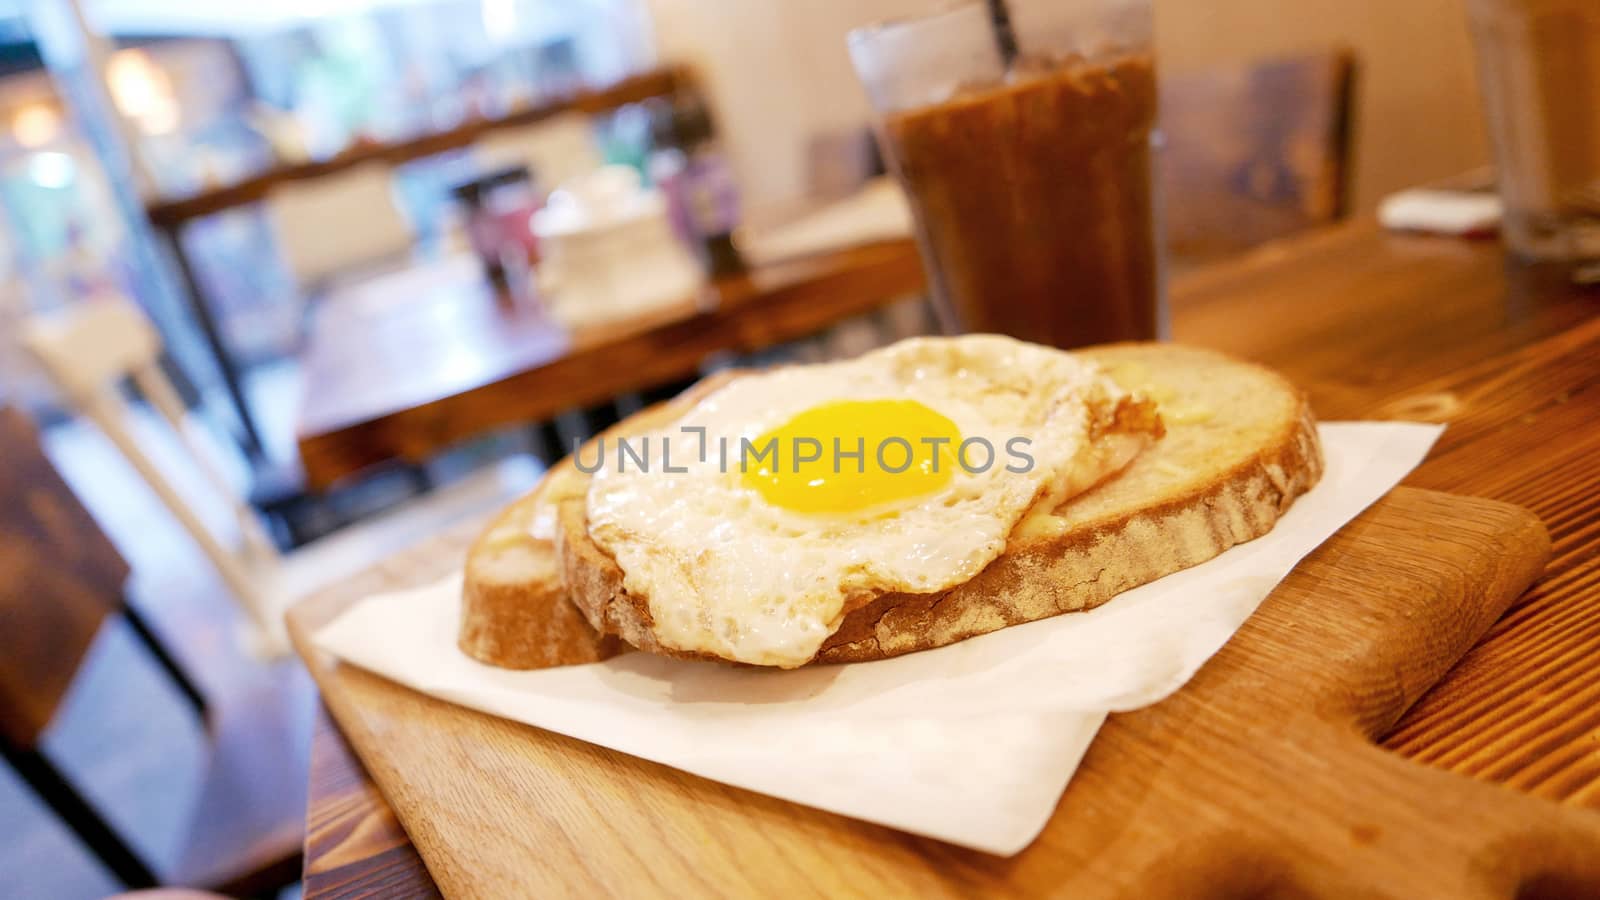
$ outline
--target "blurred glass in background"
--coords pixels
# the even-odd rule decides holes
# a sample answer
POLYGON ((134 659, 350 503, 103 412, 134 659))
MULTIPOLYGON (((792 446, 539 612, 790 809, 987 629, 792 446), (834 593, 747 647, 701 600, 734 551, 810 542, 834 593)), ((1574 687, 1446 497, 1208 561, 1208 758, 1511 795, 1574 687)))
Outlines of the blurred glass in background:
POLYGON ((1469 3, 1490 134, 1495 148, 1507 243, 1518 255, 1537 260, 1600 260, 1600 3, 1595 0, 1473 0, 1469 3))

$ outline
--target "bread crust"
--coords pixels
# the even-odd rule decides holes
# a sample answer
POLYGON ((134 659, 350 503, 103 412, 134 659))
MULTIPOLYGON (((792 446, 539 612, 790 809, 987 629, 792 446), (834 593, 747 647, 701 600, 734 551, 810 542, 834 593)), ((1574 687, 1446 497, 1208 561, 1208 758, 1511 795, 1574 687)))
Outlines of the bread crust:
POLYGON ((1314 419, 1302 400, 1302 412, 1276 442, 1202 488, 1151 503, 1148 507, 1080 524, 1061 536, 1012 544, 975 578, 950 590, 929 595, 887 594, 848 614, 817 655, 815 662, 836 663, 870 661, 941 646, 1013 625, 1097 607, 1122 592, 1211 559, 1231 547, 1267 534, 1297 497, 1319 480, 1323 465, 1314 419))
MULTIPOLYGON (((1076 516, 1100 487, 1071 500, 1056 513, 1071 523, 1059 533, 1040 536, 1014 533, 1004 553, 969 582, 934 594, 883 593, 847 598, 843 620, 812 661, 823 663, 865 662, 941 646, 1009 626, 1099 606, 1121 592, 1211 559, 1230 547, 1266 534, 1297 497, 1319 481, 1324 466, 1314 418, 1305 397, 1277 373, 1209 351, 1153 343, 1098 348, 1087 355, 1098 357, 1198 358, 1249 373, 1291 409, 1250 453, 1185 490, 1158 496, 1106 515, 1076 516)), ((596 631, 617 635, 636 648, 678 658, 715 659, 662 646, 656 637, 648 601, 627 591, 621 567, 588 534, 584 498, 576 495, 558 505, 556 548, 570 599, 596 631)), ((1138 410, 1119 407, 1113 418, 1142 415, 1138 410)))
MULTIPOLYGON (((532 524, 547 506, 550 514, 567 498, 581 499, 589 481, 568 457, 554 465, 534 490, 498 514, 471 545, 465 564, 458 646, 467 656, 496 667, 524 670, 602 661, 626 649, 614 631, 593 628, 583 612, 570 601, 554 539, 535 535, 532 524)), ((595 452, 596 441, 666 425, 737 373, 725 372, 709 376, 678 397, 645 410, 616 425, 583 446, 585 455, 595 452)))
POLYGON ((470 548, 464 575, 458 647, 473 659, 498 667, 523 670, 601 661, 624 649, 617 637, 595 631, 571 603, 561 582, 553 543, 537 539, 529 529, 551 481, 551 472, 534 492, 511 505, 492 521, 470 548), (518 577, 508 578, 491 573, 491 567, 515 568, 518 577))

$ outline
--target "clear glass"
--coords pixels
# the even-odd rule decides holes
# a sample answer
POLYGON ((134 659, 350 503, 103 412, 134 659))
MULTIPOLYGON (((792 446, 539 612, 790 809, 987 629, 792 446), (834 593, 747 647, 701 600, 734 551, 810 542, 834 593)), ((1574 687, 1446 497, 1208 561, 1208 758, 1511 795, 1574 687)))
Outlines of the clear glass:
POLYGON ((1062 347, 1166 337, 1156 190, 1152 175, 1156 93, 1149 0, 1009 0, 1007 6, 1019 53, 1006 64, 984 3, 966 3, 933 15, 860 29, 850 35, 851 59, 877 110, 879 140, 915 210, 920 244, 946 329, 995 332, 1062 347))
POLYGON ((1489 129, 1495 149, 1501 194, 1505 205, 1504 232, 1509 247, 1521 256, 1538 260, 1600 260, 1600 0, 1473 0, 1469 3, 1489 129))

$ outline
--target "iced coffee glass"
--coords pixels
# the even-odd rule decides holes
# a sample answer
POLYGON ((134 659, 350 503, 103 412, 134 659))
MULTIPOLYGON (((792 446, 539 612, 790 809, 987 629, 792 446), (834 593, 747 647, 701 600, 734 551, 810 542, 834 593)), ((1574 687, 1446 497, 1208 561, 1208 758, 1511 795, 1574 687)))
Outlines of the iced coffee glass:
POLYGON ((1166 336, 1152 160, 1157 101, 1149 0, 1096 0, 1063 4, 1058 0, 1010 0, 1002 6, 970 2, 931 16, 862 28, 849 35, 852 59, 878 113, 878 137, 914 208, 920 246, 943 322, 949 330, 995 332, 1062 347, 1166 336))
POLYGON ((1470 0, 1469 7, 1478 54, 1480 79, 1505 209, 1503 226, 1507 243, 1517 254, 1536 260, 1600 260, 1600 0, 1470 0))

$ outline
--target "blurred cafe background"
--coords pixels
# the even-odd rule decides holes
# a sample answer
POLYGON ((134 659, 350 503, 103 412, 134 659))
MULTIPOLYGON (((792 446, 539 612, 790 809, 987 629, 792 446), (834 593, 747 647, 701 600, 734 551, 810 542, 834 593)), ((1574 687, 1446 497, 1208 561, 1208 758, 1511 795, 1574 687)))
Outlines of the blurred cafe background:
MULTIPOLYGON (((0 774, 0 897, 96 897, 160 883, 258 897, 298 891, 316 693, 273 622, 290 602, 523 492, 566 447, 717 367, 837 358, 940 327, 913 241, 912 215, 872 136, 874 112, 845 42, 851 28, 939 8, 933 0, 0 0, 0 716, 8 764, 0 774)), ((1158 236, 1169 278, 1270 248, 1274 240, 1374 214, 1396 191, 1456 178, 1487 188, 1491 143, 1468 7, 1486 0, 1157 0, 1154 40, 1162 105, 1156 180, 1165 196, 1158 236)))

